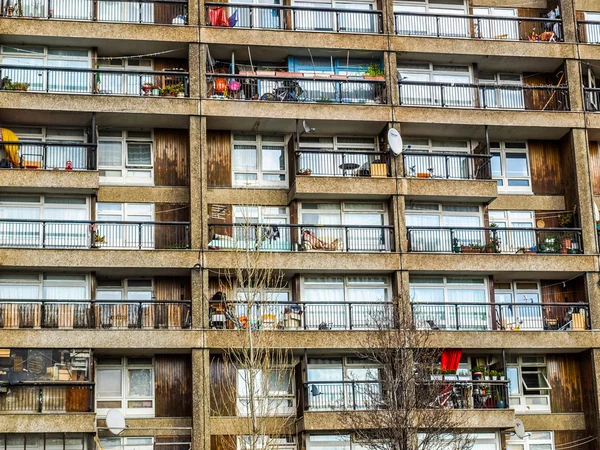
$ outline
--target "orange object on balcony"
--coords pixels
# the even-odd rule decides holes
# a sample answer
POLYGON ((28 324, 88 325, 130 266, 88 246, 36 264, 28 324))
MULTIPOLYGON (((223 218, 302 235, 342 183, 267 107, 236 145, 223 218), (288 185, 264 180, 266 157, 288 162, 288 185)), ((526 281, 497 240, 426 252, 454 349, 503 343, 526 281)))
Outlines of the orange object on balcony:
MULTIPOLYGON (((13 144, 9 145, 4 145, 4 149, 7 154, 8 159, 14 168, 20 167, 19 157, 18 152, 18 148, 19 148, 17 144, 13 144)), ((6 142, 18 142, 18 138, 15 133, 8 129, 4 128, 0 128, 1 141, 6 142)))
POLYGON ((432 176, 428 173, 427 172, 423 173, 417 173, 417 178, 429 178, 432 176))
POLYGON ((225 78, 217 78, 216 80, 215 78, 214 88, 216 92, 221 93, 225 91, 227 87, 227 82, 225 78))

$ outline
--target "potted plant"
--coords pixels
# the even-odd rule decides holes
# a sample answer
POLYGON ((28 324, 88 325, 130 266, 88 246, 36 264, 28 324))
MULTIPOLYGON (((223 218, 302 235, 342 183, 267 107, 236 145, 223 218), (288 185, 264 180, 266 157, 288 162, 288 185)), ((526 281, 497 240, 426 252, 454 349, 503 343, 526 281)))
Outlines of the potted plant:
POLYGON ((371 62, 367 68, 363 77, 364 79, 369 80, 384 81, 385 77, 385 72, 381 65, 375 62, 371 62))
MULTIPOLYGON (((569 232, 561 232, 559 235, 560 243, 560 247, 559 252, 562 254, 566 254, 571 247, 572 241, 572 234, 569 232)), ((558 219, 559 225, 562 228, 568 228, 572 226, 573 222, 573 213, 566 213, 560 215, 558 219)))
POLYGON ((490 373, 488 369, 484 369, 483 373, 483 377, 485 381, 490 381, 490 373))
POLYGON ((498 372, 495 370, 490 370, 489 375, 490 373, 491 380, 496 381, 498 378, 498 372))
POLYGON ((473 380, 481 380, 483 376, 483 371, 485 370, 481 367, 479 366, 475 366, 471 371, 473 378, 473 380))
POLYGON ((454 238, 452 242, 452 246, 454 254, 455 253, 461 253, 461 245, 460 247, 458 238, 454 238))
POLYGON ((460 370, 458 373, 458 380, 461 381, 470 381, 471 379, 471 378, 468 371, 466 370, 460 370))
POLYGON ((300 175, 305 176, 310 176, 312 172, 313 171, 309 168, 305 168, 307 169, 299 169, 298 173, 296 174, 300 175))
POLYGON ((505 376, 503 371, 498 371, 498 376, 499 380, 504 381, 505 381, 505 376))
POLYGON ((7 77, 3 77, 0 81, 0 88, 4 90, 12 90, 12 82, 11 78, 7 77))
POLYGON ((22 82, 16 82, 12 83, 12 90, 19 91, 27 91, 30 85, 30 84, 22 82))
POLYGON ((461 246, 461 252, 464 253, 480 253, 484 250, 485 246, 477 244, 468 244, 470 245, 461 246))
POLYGON ((504 409, 505 407, 505 402, 502 395, 501 396, 501 391, 500 389, 496 389, 495 391, 494 389, 494 398, 495 408, 500 409, 504 409))
POLYGON ((160 91, 160 95, 163 96, 167 96, 174 97, 178 96, 184 92, 184 88, 183 83, 177 83, 179 84, 168 85, 161 89, 160 91))
POLYGON ((452 370, 446 369, 448 370, 443 370, 442 372, 445 381, 454 381, 458 380, 458 376, 456 374, 456 370, 452 370))
POLYGON ((143 90, 143 95, 147 96, 155 89, 160 89, 156 85, 150 82, 146 82, 141 86, 142 92, 143 90))

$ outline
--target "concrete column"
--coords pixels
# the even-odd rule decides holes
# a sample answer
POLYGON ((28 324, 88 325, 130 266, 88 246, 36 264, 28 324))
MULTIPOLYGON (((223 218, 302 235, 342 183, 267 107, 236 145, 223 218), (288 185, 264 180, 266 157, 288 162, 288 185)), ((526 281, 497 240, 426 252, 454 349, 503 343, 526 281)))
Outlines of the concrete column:
POLYGON ((574 43, 578 40, 576 39, 577 33, 577 26, 576 17, 574 11, 575 9, 574 0, 560 0, 560 10, 561 16, 563 23, 563 28, 564 38, 565 42, 574 43))
POLYGON ((382 0, 383 26, 383 33, 393 35, 395 34, 395 27, 393 11, 394 0, 382 0))
POLYGON ((199 17, 200 13, 199 6, 200 2, 197 0, 188 0, 188 25, 193 26, 198 26, 198 24, 203 22, 199 22, 199 17))
POLYGON ((210 450, 210 358, 208 349, 192 349, 192 376, 193 414, 192 419, 193 423, 192 440, 192 450, 210 450))
POLYGON ((201 122, 203 120, 197 116, 191 116, 189 124, 190 158, 190 181, 189 185, 190 191, 190 220, 191 236, 190 240, 192 249, 202 249, 202 231, 203 227, 202 212, 202 197, 204 193, 202 186, 202 165, 201 144, 203 137, 201 122))
POLYGON ((398 319, 400 324, 405 327, 410 324, 412 320, 412 316, 410 303, 409 274, 407 271, 398 271, 394 273, 394 281, 396 285, 396 299, 398 306, 398 319))
POLYGON ((592 186, 590 176, 590 169, 587 131, 583 129, 573 129, 571 133, 573 158, 573 165, 575 172, 578 203, 577 202, 578 211, 581 222, 583 245, 585 253, 590 254, 598 253, 598 248, 597 233, 594 215, 592 186))
POLYGON ((581 73, 581 64, 579 60, 571 59, 567 59, 565 62, 565 71, 569 89, 568 88, 570 108, 571 111, 584 111, 584 106, 583 89, 581 73))
POLYGON ((197 43, 190 43, 188 53, 189 79, 189 93, 190 97, 196 99, 200 97, 200 87, 202 78, 200 72, 201 50, 201 45, 197 43))
POLYGON ((208 286, 208 270, 200 268, 200 270, 192 269, 191 274, 191 292, 193 329, 208 329, 208 303, 206 293, 208 286))
POLYGON ((586 290, 589 304, 591 325, 592 325, 592 329, 600 329, 600 288, 599 284, 600 280, 600 274, 597 272, 589 272, 585 274, 586 290))
POLYGON ((206 44, 200 44, 199 55, 200 59, 199 68, 200 98, 203 99, 207 97, 206 93, 207 91, 206 75, 207 59, 207 48, 206 44))
POLYGON ((399 103, 398 81, 397 72, 397 56, 395 52, 384 52, 384 66, 386 77, 387 96, 387 100, 389 105, 398 105, 399 103))

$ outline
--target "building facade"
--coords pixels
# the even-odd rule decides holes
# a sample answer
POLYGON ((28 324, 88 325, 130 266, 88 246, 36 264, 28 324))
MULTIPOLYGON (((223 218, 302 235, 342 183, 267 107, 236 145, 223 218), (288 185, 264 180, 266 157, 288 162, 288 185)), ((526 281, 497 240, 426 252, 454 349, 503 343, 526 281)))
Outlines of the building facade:
POLYGON ((340 425, 339 413, 370 408, 354 389, 373 368, 356 356, 357 345, 376 331, 371 315, 409 318, 417 329, 427 331, 433 347, 453 350, 459 364, 445 381, 452 389, 438 399, 450 414, 460 414, 478 449, 600 449, 600 341, 600 261, 598 232, 600 189, 600 4, 592 0, 534 0, 522 6, 507 0, 378 0, 253 2, 60 0, 0 0, 0 450, 84 450, 95 446, 166 450, 233 450, 248 448, 246 431, 250 398, 240 384, 245 373, 227 370, 222 353, 243 344, 244 329, 260 329, 268 347, 290 349, 289 361, 257 395, 266 401, 277 446, 302 450, 349 449, 363 444, 340 425), (239 266, 240 255, 261 251, 256 267, 282 273, 278 283, 252 295, 262 298, 255 311, 244 309, 243 297, 250 287, 225 282, 239 266), (121 409, 130 428, 116 436, 106 429, 106 413, 121 409), (400 131, 404 150, 397 156, 388 150, 388 129, 400 131), (477 372, 496 372, 491 395, 478 387, 477 372), (529 434, 523 439, 510 432, 519 417, 529 434), (234 394, 223 394, 224 384, 231 383, 234 394))

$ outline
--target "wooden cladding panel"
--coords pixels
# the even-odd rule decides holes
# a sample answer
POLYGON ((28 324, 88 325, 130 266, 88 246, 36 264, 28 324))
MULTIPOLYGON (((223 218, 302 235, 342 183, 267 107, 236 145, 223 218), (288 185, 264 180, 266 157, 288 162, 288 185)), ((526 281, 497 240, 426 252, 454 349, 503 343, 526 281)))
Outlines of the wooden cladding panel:
POLYGON ((187 417, 192 415, 192 392, 191 369, 191 357, 188 355, 155 355, 155 388, 156 410, 156 417, 187 417))
POLYGON ((156 436, 155 439, 154 450, 189 450, 190 446, 182 443, 191 442, 191 436, 156 436), (171 443, 173 445, 167 445, 171 443))
POLYGON ((187 59, 171 58, 155 58, 153 61, 153 65, 154 71, 174 71, 181 70, 187 72, 189 67, 187 59))
POLYGON ((154 129, 154 180, 156 186, 189 186, 189 140, 187 130, 163 129, 154 129))
POLYGON ((569 133, 560 140, 561 152, 562 156, 561 161, 562 177, 564 186, 565 204, 565 210, 572 210, 578 203, 576 172, 574 162, 574 156, 572 134, 569 133))
POLYGON ((581 277, 564 283, 564 287, 560 280, 545 280, 541 281, 542 297, 542 303, 587 303, 586 296, 586 292, 584 284, 584 277, 581 277))
POLYGON ((550 397, 551 409, 553 413, 562 413, 583 412, 582 388, 580 372, 579 355, 567 354, 569 355, 547 355, 547 375, 551 388, 550 397))
POLYGON ((181 4, 173 3, 167 3, 156 2, 154 5, 154 15, 153 20, 155 24, 173 24, 173 19, 180 15, 184 12, 181 4))
MULTIPOLYGON (((538 34, 545 30, 540 29, 541 24, 538 22, 522 21, 519 25, 519 36, 521 40, 527 40, 531 36, 533 32, 538 33, 538 34)), ((524 17, 539 18, 548 11, 534 8, 517 8, 518 17, 524 17)))
POLYGON ((211 446, 210 450, 237 450, 237 437, 234 435, 211 435, 211 446))
POLYGON ((234 367, 229 363, 226 364, 222 356, 216 355, 211 357, 210 368, 211 395, 210 404, 211 409, 210 414, 213 416, 235 416, 237 411, 236 404, 236 373, 234 367))
MULTIPOLYGON (((560 110, 559 101, 562 97, 554 91, 547 90, 525 90, 524 95, 525 109, 532 110, 560 110)), ((537 74, 523 73, 523 83, 527 86, 557 86, 560 82, 564 84, 566 79, 558 77, 554 74, 537 74)))
MULTIPOLYGON (((598 410, 597 397, 594 395, 583 395, 583 409, 585 413, 585 419, 587 435, 596 436, 598 426, 597 422, 598 418, 598 410)), ((588 387, 588 390, 594 387, 596 384, 594 379, 595 377, 594 367, 592 355, 592 351, 588 350, 579 354, 580 372, 582 386, 588 387)), ((582 446, 581 448, 586 448, 582 446)))
POLYGON ((558 195, 563 194, 563 183, 561 169, 561 155, 559 141, 552 141, 530 140, 528 143, 531 171, 532 187, 533 193, 539 195, 558 195))
POLYGON ((65 398, 65 406, 66 412, 86 412, 90 411, 90 396, 91 390, 87 387, 80 387, 66 387, 65 398))
POLYGON ((226 295, 226 300, 231 301, 233 300, 233 291, 230 283, 223 278, 211 277, 209 279, 209 301, 217 292, 221 292, 226 295))
MULTIPOLYGON (((186 241, 189 241, 184 225, 157 225, 155 228, 155 249, 185 248, 186 241)), ((189 205, 185 204, 179 204, 157 203, 155 206, 155 217, 157 222, 188 222, 190 217, 189 214, 189 205)))
POLYGON ((573 442, 582 440, 590 435, 586 431, 580 430, 582 431, 554 431, 554 442, 555 446, 561 444, 562 448, 574 450, 590 450, 594 449, 594 441, 590 443, 586 444, 573 445, 573 442), (573 447, 570 446, 574 445, 573 447))
POLYGON ((222 131, 208 130, 207 135, 208 159, 207 183, 209 187, 232 187, 231 161, 231 135, 229 131, 222 131))
POLYGON ((189 278, 181 277, 155 277, 155 293, 156 299, 165 301, 172 300, 191 300, 191 287, 189 278))
POLYGON ((589 147, 590 169, 592 182, 593 194, 596 195, 600 195, 600 158, 599 145, 597 141, 589 142, 589 147))

